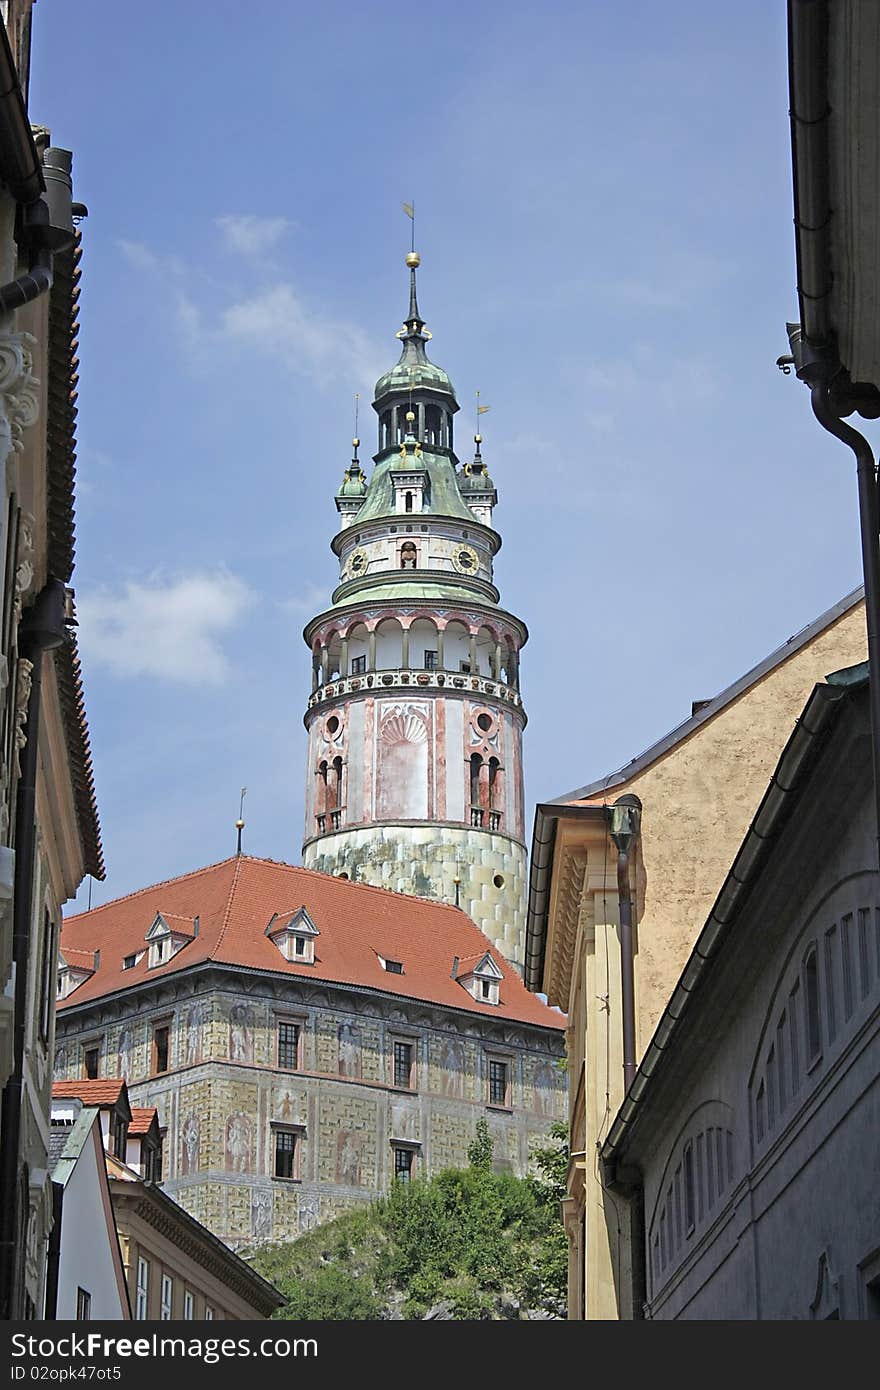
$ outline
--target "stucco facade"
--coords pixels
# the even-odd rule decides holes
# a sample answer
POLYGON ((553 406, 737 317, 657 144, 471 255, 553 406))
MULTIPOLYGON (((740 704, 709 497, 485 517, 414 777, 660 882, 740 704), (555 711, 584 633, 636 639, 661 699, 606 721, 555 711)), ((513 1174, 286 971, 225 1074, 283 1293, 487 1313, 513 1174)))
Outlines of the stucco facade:
POLYGON ((534 954, 528 982, 567 1012, 572 1160, 565 1217, 570 1239, 570 1317, 603 1318, 631 1315, 628 1243, 618 1237, 619 1203, 603 1189, 596 1156, 624 1096, 617 850, 610 837, 610 807, 623 793, 635 793, 642 803, 641 830, 630 878, 633 910, 636 1057, 643 1054, 811 689, 828 672, 864 659, 866 648, 864 605, 856 592, 777 652, 626 769, 538 808, 528 927, 534 954))

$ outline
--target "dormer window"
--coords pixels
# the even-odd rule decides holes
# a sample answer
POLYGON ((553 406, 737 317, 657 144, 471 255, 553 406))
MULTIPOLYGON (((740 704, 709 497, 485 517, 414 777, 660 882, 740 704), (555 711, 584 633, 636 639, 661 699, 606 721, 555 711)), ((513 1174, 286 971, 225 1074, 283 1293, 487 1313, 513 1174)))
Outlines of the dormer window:
POLYGON ((402 961, 384 958, 381 955, 377 957, 382 967, 387 973, 400 974, 404 973, 402 961))
POLYGON ((482 957, 476 958, 473 964, 466 962, 457 962, 455 977, 477 1002, 495 1006, 500 1003, 500 984, 503 979, 503 973, 491 954, 487 952, 482 957))
MULTIPOLYGON (((172 926, 163 914, 158 912, 145 938, 148 944, 148 967, 153 968, 166 963, 184 946, 194 938, 195 931, 189 919, 176 919, 180 921, 186 920, 186 927, 176 925, 172 926)), ((137 952, 130 956, 123 961, 123 968, 130 968, 140 958, 137 952)))
POLYGON ((266 934, 275 945, 285 959, 295 964, 313 964, 315 960, 315 939, 320 933, 303 905, 294 913, 274 914, 266 929, 266 934))

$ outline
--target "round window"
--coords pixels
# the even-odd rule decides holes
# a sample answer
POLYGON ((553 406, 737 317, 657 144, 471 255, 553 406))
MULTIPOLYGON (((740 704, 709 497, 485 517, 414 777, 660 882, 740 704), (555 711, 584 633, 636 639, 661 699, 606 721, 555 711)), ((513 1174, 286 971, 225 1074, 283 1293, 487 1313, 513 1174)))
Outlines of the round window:
POLYGON ((494 875, 493 881, 494 885, 497 889, 503 888, 505 883, 505 877, 499 873, 494 875))
POLYGON ((487 733, 492 729, 493 721, 490 715, 486 712, 482 712, 477 717, 476 722, 478 727, 482 732, 487 733))
POLYGON ((335 715, 331 715, 327 720, 326 727, 329 734, 333 736, 337 733, 340 727, 340 719, 335 715))

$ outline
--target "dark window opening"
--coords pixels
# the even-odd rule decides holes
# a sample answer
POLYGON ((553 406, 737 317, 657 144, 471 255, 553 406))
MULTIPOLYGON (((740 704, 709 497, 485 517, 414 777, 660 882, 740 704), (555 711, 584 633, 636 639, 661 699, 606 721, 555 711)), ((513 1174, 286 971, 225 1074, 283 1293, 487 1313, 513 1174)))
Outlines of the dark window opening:
POLYGON ((366 655, 352 657, 351 664, 351 675, 357 675, 366 673, 366 655))
POLYGON ((508 1089, 508 1065, 504 1062, 490 1060, 489 1067, 489 1104, 503 1106, 507 1105, 508 1089))
POLYGON ((412 1063, 413 1049, 412 1044, 395 1041, 393 1049, 393 1079, 395 1087, 407 1089, 412 1089, 412 1063))
POLYGON ((84 1072, 85 1078, 90 1080, 97 1079, 99 1074, 99 1046, 85 1048, 84 1055, 84 1072))
POLYGON ((413 495, 411 491, 407 491, 405 494, 405 510, 408 514, 413 511, 413 495))
POLYGON ((402 974, 403 970, 402 962, 394 960, 386 960, 384 967, 387 973, 402 974))
POLYGON ((154 1075, 168 1071, 170 1030, 167 1024, 154 1029, 153 1045, 154 1075))
POLYGON ((299 1069, 299 1049, 300 1027, 294 1023, 283 1021, 278 1024, 278 1066, 288 1069, 299 1069))
POLYGON ((805 1015, 807 1050, 808 1062, 812 1062, 821 1052, 820 1008, 817 957, 816 948, 811 948, 804 963, 805 1015))
POLYGON ((424 653, 424 669, 427 671, 434 671, 438 669, 438 651, 426 649, 424 653))
POLYGON ((83 1321, 91 1319, 91 1294, 86 1290, 81 1287, 77 1287, 77 1303, 76 1320, 83 1321))
POLYGON ((401 1181, 409 1181, 412 1173, 414 1155, 412 1150, 395 1146, 394 1153, 394 1178, 401 1181))
POLYGON ((286 1130, 275 1130, 274 1176, 279 1178, 290 1179, 295 1177, 296 1143, 297 1136, 294 1132, 286 1130))

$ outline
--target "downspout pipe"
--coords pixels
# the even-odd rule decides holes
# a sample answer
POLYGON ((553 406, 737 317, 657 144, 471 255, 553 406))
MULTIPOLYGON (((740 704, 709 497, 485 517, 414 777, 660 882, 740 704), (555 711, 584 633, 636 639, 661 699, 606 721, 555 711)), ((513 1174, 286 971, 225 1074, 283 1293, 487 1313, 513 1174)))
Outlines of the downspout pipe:
POLYGON ((869 670, 869 703, 871 723, 877 842, 877 859, 880 864, 880 512, 877 471, 871 447, 863 435, 844 421, 834 409, 830 384, 820 381, 811 384, 811 403, 814 415, 823 428, 847 445, 855 455, 857 467, 860 531, 865 593, 869 670))
POLYGON ((28 256, 29 268, 25 273, 0 288, 0 313, 8 313, 34 300, 52 288, 55 254, 71 244, 74 234, 73 218, 88 215, 85 205, 72 202, 72 155, 70 151, 52 147, 45 150, 42 167, 45 178, 45 192, 33 202, 19 206, 16 230, 16 240, 22 252, 28 256))
POLYGON ((639 836, 642 805, 638 797, 631 793, 622 795, 611 807, 611 836, 618 851, 617 870, 620 934, 624 1091, 628 1091, 636 1073, 636 1063, 632 897, 630 882, 630 861, 632 850, 639 836))
POLYGON ((42 652, 60 646, 66 639, 66 588, 60 580, 50 580, 23 616, 18 631, 18 655, 32 662, 31 683, 25 727, 26 741, 22 751, 15 812, 15 852, 12 953, 14 983, 13 1068, 2 1095, 2 1151, 0 1155, 0 1319, 8 1321, 20 1318, 20 1262, 24 1252, 16 1249, 16 1232, 18 1228, 19 1171, 29 975, 36 837, 36 793, 41 696, 42 652))

